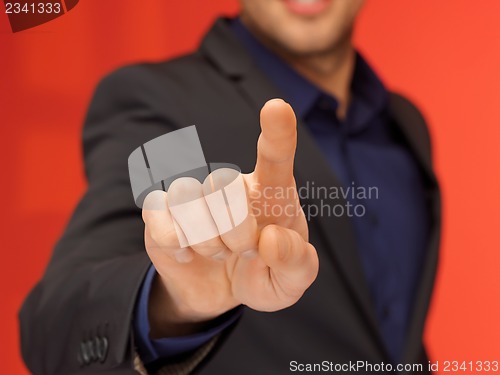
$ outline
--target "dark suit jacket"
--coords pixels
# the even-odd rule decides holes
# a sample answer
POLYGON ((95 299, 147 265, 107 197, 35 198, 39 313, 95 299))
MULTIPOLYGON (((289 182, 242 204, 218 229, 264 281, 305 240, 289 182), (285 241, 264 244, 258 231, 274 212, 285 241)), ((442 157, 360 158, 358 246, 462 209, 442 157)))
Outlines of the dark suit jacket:
MULTIPOLYGON (((209 32, 196 53, 165 62, 124 67, 105 78, 97 88, 87 116, 83 133, 85 167, 88 187, 55 251, 43 277, 27 298, 20 313, 23 358, 34 374, 56 375, 98 373, 133 374, 132 357, 134 350, 132 322, 136 298, 150 261, 144 249, 141 213, 134 203, 129 182, 127 158, 134 149, 149 140, 178 128, 196 124, 208 162, 235 162, 245 173, 253 170, 259 131, 259 110, 268 99, 283 96, 270 83, 234 38, 225 21, 220 19, 209 32), (83 365, 82 354, 96 359, 91 364, 83 365)), ((309 221, 310 239, 319 253, 320 271, 316 281, 295 306, 276 313, 263 313, 247 310, 235 328, 219 339, 214 348, 196 369, 201 374, 288 374, 290 362, 309 363, 328 361, 339 363, 362 360, 374 363, 390 362, 384 349, 362 269, 351 224, 347 217, 318 217, 309 221)), ((426 363, 422 335, 435 275, 438 253, 440 210, 439 189, 431 166, 431 146, 426 124, 417 109, 400 95, 390 94, 390 112, 407 144, 426 173, 429 208, 432 212, 433 228, 404 351, 404 363, 426 363)), ((338 181, 305 126, 299 121, 295 174, 298 186, 314 181, 317 186, 338 186, 338 181)), ((315 204, 314 199, 303 203, 315 204)))

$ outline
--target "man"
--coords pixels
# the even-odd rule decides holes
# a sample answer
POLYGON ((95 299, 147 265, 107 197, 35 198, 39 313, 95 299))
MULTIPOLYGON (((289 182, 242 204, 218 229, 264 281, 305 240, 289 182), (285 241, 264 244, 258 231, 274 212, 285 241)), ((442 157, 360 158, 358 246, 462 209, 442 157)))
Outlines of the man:
MULTIPOLYGON (((217 20, 196 53, 168 62, 127 67, 104 79, 97 90, 84 127, 85 163, 89 186, 53 256, 43 278, 28 297, 20 313, 23 357, 34 374, 147 373, 276 374, 307 370, 349 372, 355 362, 362 373, 396 370, 428 372, 422 334, 436 267, 439 236, 439 192, 432 168, 428 130, 419 112, 402 97, 388 92, 351 43, 352 28, 363 0, 241 0, 241 18, 217 20), (169 207, 205 196, 207 183, 184 177, 174 181, 166 193, 158 190, 147 195, 142 212, 134 206, 126 163, 130 153, 152 138, 196 123, 207 161, 233 162, 243 170, 251 215, 230 233, 181 249, 169 207), (291 207, 297 208, 294 215, 265 211, 264 207, 291 207), (399 368, 398 363, 421 367, 399 368)), ((196 220, 211 210, 203 203, 190 211, 188 222, 178 223, 184 233, 196 231, 196 220)), ((224 174, 214 170, 207 187, 224 184, 224 174)))

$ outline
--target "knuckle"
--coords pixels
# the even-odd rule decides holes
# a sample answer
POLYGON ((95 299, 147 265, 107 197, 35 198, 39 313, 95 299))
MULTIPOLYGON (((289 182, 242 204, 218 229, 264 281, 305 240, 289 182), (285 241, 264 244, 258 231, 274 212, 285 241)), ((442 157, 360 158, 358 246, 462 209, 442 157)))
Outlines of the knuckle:
POLYGON ((177 234, 173 231, 150 231, 149 235, 151 239, 158 247, 167 248, 171 248, 178 247, 179 243, 177 236, 177 234))
POLYGON ((235 180, 240 174, 240 172, 234 169, 225 167, 214 170, 205 179, 203 183, 203 191, 205 195, 207 195, 217 190, 219 190, 225 187, 235 180))
POLYGON ((213 241, 209 240, 199 244, 195 245, 192 246, 193 250, 199 254, 206 257, 211 257, 218 254, 222 252, 224 252, 225 249, 223 245, 215 241, 213 241))
POLYGON ((167 195, 168 200, 170 204, 180 204, 185 203, 193 199, 199 198, 202 196, 201 183, 197 179, 190 177, 182 177, 173 181, 168 190, 167 195))
POLYGON ((144 216, 153 211, 164 210, 166 209, 166 192, 159 190, 154 190, 149 193, 144 200, 142 208, 143 216, 144 220, 144 216))

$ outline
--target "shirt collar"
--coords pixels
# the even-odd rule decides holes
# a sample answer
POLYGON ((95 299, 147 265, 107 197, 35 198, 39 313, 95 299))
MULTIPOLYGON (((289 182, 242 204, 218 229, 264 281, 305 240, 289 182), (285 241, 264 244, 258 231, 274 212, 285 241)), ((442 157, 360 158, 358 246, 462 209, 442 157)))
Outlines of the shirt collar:
POLYGON ((346 119, 350 127, 352 132, 356 132, 365 128, 373 118, 387 108, 389 95, 384 85, 359 52, 357 52, 356 61, 353 79, 351 85, 351 90, 352 94, 350 106, 348 110, 346 119))
MULTIPOLYGON (((231 21, 231 27, 236 36, 248 51, 256 64, 283 94, 285 100, 290 103, 300 118, 305 118, 324 97, 328 98, 334 111, 339 102, 331 95, 326 93, 296 71, 278 56, 258 41, 255 37, 244 25, 238 17, 231 21)), ((352 83, 352 98, 350 107, 348 111, 346 121, 353 130, 360 130, 377 114, 386 106, 388 97, 386 89, 375 73, 359 53, 357 53, 355 68, 352 83)))
POLYGON ((303 117, 309 112, 322 92, 314 85, 288 65, 288 64, 262 44, 251 33, 243 24, 239 18, 234 18, 230 24, 236 36, 241 42, 250 54, 257 65, 284 95, 284 99, 293 107, 299 117, 303 117))

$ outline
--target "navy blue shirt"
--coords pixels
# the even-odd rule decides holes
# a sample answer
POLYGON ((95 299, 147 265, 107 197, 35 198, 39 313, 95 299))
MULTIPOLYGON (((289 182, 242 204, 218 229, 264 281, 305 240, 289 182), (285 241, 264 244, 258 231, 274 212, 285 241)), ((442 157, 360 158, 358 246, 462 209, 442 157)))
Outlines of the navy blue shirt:
MULTIPOLYGON (((380 326, 380 331, 392 361, 397 362, 401 360, 410 316, 424 258, 430 227, 430 217, 426 203, 423 174, 414 158, 393 125, 387 111, 388 93, 384 86, 361 56, 357 55, 351 90, 351 100, 345 119, 341 122, 337 116, 338 101, 302 76, 257 40, 237 18, 231 24, 234 33, 253 58, 256 64, 282 93, 284 98, 294 109, 298 118, 303 120, 334 172, 344 187, 361 187, 372 192, 369 199, 356 200, 348 196, 349 203, 363 205, 365 214, 351 217, 366 279, 380 326)), ((238 313, 233 314, 223 325, 215 327, 211 331, 190 337, 189 345, 183 345, 183 338, 155 340, 153 344, 148 338, 147 305, 148 287, 143 287, 138 315, 142 319, 136 319, 136 332, 139 337, 139 349, 150 360, 193 349, 202 344, 236 320, 238 313), (147 349, 155 346, 154 355, 147 349)))

